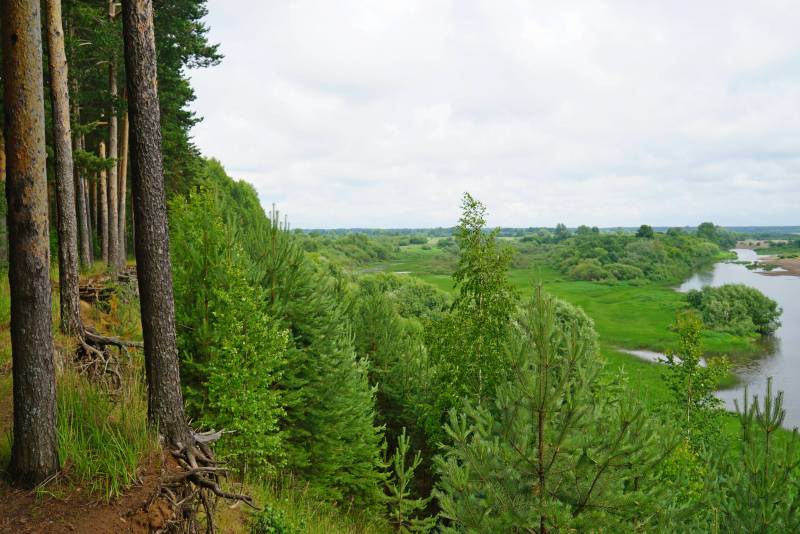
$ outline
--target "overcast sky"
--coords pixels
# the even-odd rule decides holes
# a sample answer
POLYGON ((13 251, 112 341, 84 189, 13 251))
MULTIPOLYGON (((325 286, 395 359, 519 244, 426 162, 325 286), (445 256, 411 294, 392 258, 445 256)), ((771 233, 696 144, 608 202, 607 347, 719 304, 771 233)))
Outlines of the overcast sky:
POLYGON ((205 119, 193 131, 202 153, 220 159, 232 176, 254 184, 265 207, 275 201, 296 228, 452 226, 457 221, 460 195, 467 190, 488 205, 491 225, 515 226, 592 225, 695 225, 708 219, 724 225, 800 225, 800 1, 658 1, 353 0, 209 0, 210 40, 220 43, 225 58, 220 66, 191 73, 197 94, 194 110, 205 119))

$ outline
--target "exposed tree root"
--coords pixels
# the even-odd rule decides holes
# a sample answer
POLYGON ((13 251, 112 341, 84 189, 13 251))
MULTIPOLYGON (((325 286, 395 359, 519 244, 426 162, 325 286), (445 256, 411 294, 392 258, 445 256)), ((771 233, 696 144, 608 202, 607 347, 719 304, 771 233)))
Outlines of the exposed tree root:
POLYGON ((208 444, 220 438, 222 432, 211 432, 205 433, 193 433, 194 443, 179 450, 170 450, 171 455, 181 470, 163 474, 160 498, 170 503, 175 514, 162 531, 171 533, 192 534, 203 532, 210 534, 215 532, 214 517, 214 510, 216 502, 219 498, 244 503, 256 509, 252 497, 248 495, 229 492, 221 489, 220 480, 228 476, 229 470, 216 460, 208 444))
POLYGON ((105 382, 113 390, 117 390, 121 387, 122 381, 120 370, 119 358, 108 349, 108 345, 101 344, 88 340, 82 336, 78 336, 79 346, 75 354, 75 364, 78 370, 94 381, 105 382))
POLYGON ((143 343, 124 340, 114 337, 105 336, 86 328, 77 336, 78 342, 78 347, 75 354, 75 364, 79 371, 95 381, 106 382, 110 389, 116 390, 122 386, 122 379, 120 369, 120 357, 123 353, 127 357, 129 347, 136 348, 143 348, 143 343), (110 347, 118 348, 118 354, 111 353, 110 347))
MULTIPOLYGON (((91 328, 82 326, 78 335, 78 347, 76 351, 74 360, 79 371, 95 381, 107 383, 110 389, 115 390, 121 388, 122 380, 120 369, 120 357, 128 354, 128 348, 144 348, 142 343, 125 340, 115 337, 103 335, 91 328), (114 346, 118 349, 115 355, 109 348, 114 346)), ((114 280, 108 275, 92 280, 80 286, 80 298, 96 306, 101 305, 107 305, 117 290, 113 283, 118 283, 137 291, 137 286, 134 269, 129 268, 117 274, 114 280)))

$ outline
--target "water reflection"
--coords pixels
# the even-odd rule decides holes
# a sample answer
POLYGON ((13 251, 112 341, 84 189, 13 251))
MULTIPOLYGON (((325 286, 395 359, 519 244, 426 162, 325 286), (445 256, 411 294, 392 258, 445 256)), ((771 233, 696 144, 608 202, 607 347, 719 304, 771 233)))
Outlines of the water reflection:
MULTIPOLYGON (((745 384, 751 393, 763 396, 766 386, 766 378, 772 375, 775 388, 784 391, 784 405, 787 411, 785 426, 800 426, 800 335, 800 277, 788 276, 764 276, 749 270, 744 265, 729 262, 715 264, 713 271, 697 274, 680 286, 679 291, 687 291, 709 285, 718 286, 729 283, 742 283, 758 289, 777 302, 784 312, 781 318, 782 325, 774 334, 760 341, 761 350, 756 354, 729 354, 730 359, 743 382, 738 387, 717 393, 719 397, 724 400, 729 409, 733 409, 733 399, 741 399, 745 384)), ((759 258, 753 250, 736 249, 739 261, 753 261, 759 258)))

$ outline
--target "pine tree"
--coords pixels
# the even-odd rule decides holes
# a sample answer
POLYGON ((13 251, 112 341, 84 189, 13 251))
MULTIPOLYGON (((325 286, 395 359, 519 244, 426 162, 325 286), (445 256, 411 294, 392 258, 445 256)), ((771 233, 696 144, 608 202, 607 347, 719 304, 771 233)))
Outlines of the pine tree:
POLYGON ((785 416, 783 405, 783 391, 773 397, 771 376, 767 381, 767 389, 762 403, 756 395, 749 401, 746 387, 743 396, 743 404, 735 403, 741 427, 741 438, 735 456, 721 455, 718 467, 719 485, 718 491, 719 503, 718 532, 749 533, 754 532, 773 533, 800 532, 800 456, 798 452, 798 432, 796 427, 788 437, 778 435, 785 416))
POLYGON ((33 486, 55 473, 59 469, 58 446, 56 431, 56 392, 51 315, 50 260, 46 172, 45 131, 40 2, 36 0, 3 0, 0 4, 2 44, 5 134, 7 161, 6 193, 8 210, 9 252, 9 279, 11 303, 11 330, 13 391, 13 438, 10 473, 17 482, 26 486, 33 486))
MULTIPOLYGON (((356 352, 362 360, 370 362, 370 383, 376 387, 378 412, 381 423, 386 426, 389 442, 394 444, 403 428, 418 429, 422 422, 425 411, 423 407, 433 401, 432 376, 425 346, 423 328, 419 321, 413 318, 404 318, 399 314, 396 303, 391 294, 381 290, 384 284, 375 284, 375 277, 365 276, 357 280, 358 286, 351 296, 353 333, 356 352)), ((419 432, 412 431, 416 447, 423 446, 425 439, 419 432)))
POLYGON ((67 64, 65 49, 60 0, 46 0, 46 22, 53 122, 53 139, 55 158, 57 193, 57 212, 60 306, 60 326, 63 333, 76 335, 82 333, 79 303, 78 272, 79 266, 74 174, 72 141, 70 126, 70 111, 67 64))
POLYGON ((375 424, 375 392, 368 382, 368 362, 358 359, 354 350, 345 302, 339 293, 341 284, 297 247, 294 237, 280 225, 278 214, 274 211, 267 224, 259 227, 251 220, 248 250, 253 257, 271 314, 281 326, 291 332, 291 342, 286 354, 286 369, 278 386, 284 391, 286 414, 281 423, 284 432, 288 467, 309 481, 323 494, 337 500, 350 498, 362 506, 378 504, 381 500, 382 462, 380 455, 382 436, 381 428, 375 424))
POLYGON ((642 527, 657 513, 647 476, 671 448, 662 446, 643 409, 630 399, 610 394, 609 388, 598 381, 600 362, 596 353, 596 340, 591 321, 583 313, 540 292, 517 317, 507 345, 512 377, 498 387, 495 401, 477 406, 467 402, 464 415, 452 410, 446 429, 452 443, 436 461, 441 479, 436 492, 443 514, 451 523, 448 531, 501 532, 549 532, 594 529, 613 532, 632 525, 642 527))
POLYGON ((281 466, 281 435, 278 428, 283 413, 281 392, 276 386, 285 363, 284 354, 288 340, 286 332, 278 329, 275 321, 268 314, 263 290, 246 278, 252 267, 238 240, 236 229, 223 222, 218 203, 207 190, 185 197, 176 197, 170 204, 170 231, 174 244, 172 251, 179 351, 181 355, 182 375, 188 413, 205 426, 228 431, 217 444, 217 453, 237 466, 242 473, 258 476, 273 473, 281 466))
POLYGON ((420 451, 416 451, 409 465, 408 458, 410 447, 410 443, 404 428, 398 437, 397 446, 392 456, 387 462, 390 468, 390 477, 386 483, 387 494, 386 499, 390 524, 396 532, 404 533, 423 532, 430 532, 436 524, 436 517, 424 517, 424 512, 430 498, 422 499, 413 497, 413 490, 412 486, 416 469, 420 466, 422 459, 420 451))
POLYGON ((148 418, 171 445, 189 445, 191 438, 185 417, 181 387, 175 325, 175 318, 165 196, 159 108, 152 3, 145 0, 131 0, 123 3, 123 20, 128 91, 130 102, 132 183, 135 211, 137 275, 140 291, 142 325, 145 353, 145 367, 148 386, 148 418))

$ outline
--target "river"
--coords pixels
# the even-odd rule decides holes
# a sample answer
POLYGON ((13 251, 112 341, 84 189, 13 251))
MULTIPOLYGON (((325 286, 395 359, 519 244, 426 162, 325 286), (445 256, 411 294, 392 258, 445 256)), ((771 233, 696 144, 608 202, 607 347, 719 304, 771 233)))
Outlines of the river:
MULTIPOLYGON (((785 427, 800 427, 800 277, 790 276, 766 276, 750 270, 740 264, 723 262, 715 264, 711 271, 698 273, 682 284, 678 290, 683 292, 709 285, 716 286, 731 283, 740 283, 756 288, 777 302, 782 309, 781 326, 776 332, 762 343, 763 349, 759 354, 746 356, 731 355, 734 370, 742 382, 738 387, 718 392, 717 396, 722 399, 730 410, 734 410, 733 400, 738 399, 741 405, 744 386, 748 387, 749 395, 758 394, 761 399, 765 390, 767 377, 773 377, 773 392, 784 391, 784 406, 786 410, 785 427)), ((740 260, 751 261, 759 258, 754 251, 746 249, 734 249, 740 260)))

